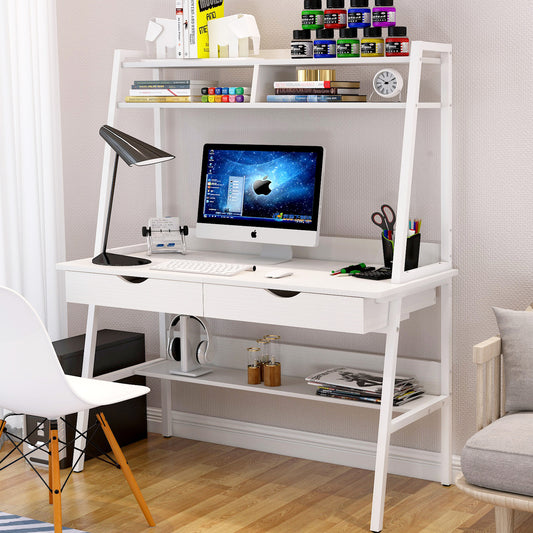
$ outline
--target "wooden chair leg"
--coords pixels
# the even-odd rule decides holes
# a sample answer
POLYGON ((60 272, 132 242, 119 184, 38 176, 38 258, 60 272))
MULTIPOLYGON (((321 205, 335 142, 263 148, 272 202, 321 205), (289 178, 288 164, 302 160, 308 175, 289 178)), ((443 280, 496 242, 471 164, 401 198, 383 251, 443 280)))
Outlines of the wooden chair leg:
MULTIPOLYGON (((48 477, 48 482, 50 489, 52 489, 53 479, 53 477, 52 472, 53 474, 52 465, 52 459, 50 454, 49 458, 48 471, 49 476, 48 477)), ((49 490, 49 504, 53 504, 53 494, 52 490, 49 490)))
POLYGON ((109 443, 117 462, 120 466, 129 485, 149 525, 153 527, 155 523, 133 475, 125 457, 105 418, 104 414, 100 411, 96 416, 100 424, 109 443))
POLYGON ((513 533, 514 529, 514 510, 509 508, 500 507, 496 506, 495 509, 496 533, 513 533))
POLYGON ((57 420, 51 420, 49 433, 50 443, 50 451, 51 453, 49 461, 49 476, 51 480, 52 497, 54 513, 54 533, 62 533, 61 493, 61 485, 60 474, 59 455, 58 432, 58 427, 57 420))

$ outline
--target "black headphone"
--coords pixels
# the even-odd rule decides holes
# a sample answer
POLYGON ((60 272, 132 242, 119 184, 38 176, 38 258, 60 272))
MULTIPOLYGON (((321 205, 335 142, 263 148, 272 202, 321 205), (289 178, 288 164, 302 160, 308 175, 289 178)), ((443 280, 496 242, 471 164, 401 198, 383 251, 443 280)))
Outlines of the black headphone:
POLYGON ((177 315, 171 320, 167 334, 167 354, 171 359, 180 360, 181 358, 180 345, 180 337, 175 337, 175 330, 179 324, 181 316, 186 316, 194 320, 201 328, 205 334, 206 339, 200 341, 196 347, 194 355, 197 362, 201 365, 209 363, 209 333, 206 325, 200 318, 190 315, 177 315))

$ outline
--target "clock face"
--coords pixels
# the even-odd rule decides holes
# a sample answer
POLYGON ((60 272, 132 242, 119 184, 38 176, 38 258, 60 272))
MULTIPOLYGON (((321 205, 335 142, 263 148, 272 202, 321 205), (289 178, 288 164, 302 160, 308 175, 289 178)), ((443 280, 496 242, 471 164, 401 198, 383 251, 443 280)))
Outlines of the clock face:
POLYGON ((403 87, 403 80, 400 74, 393 69, 385 69, 380 71, 375 75, 373 83, 375 92, 383 97, 388 98, 394 97, 400 93, 403 87))

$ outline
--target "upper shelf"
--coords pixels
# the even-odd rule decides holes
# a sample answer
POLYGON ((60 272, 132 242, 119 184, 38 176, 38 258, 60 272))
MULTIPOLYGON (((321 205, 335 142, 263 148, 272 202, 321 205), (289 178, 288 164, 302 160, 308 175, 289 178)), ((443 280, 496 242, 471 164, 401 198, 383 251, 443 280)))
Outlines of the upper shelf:
MULTIPOLYGON (((315 66, 338 65, 367 65, 408 64, 411 57, 380 57, 358 58, 311 59, 291 59, 289 50, 285 49, 278 50, 261 50, 260 54, 256 56, 220 59, 216 58, 192 59, 156 59, 152 58, 125 60, 122 65, 125 68, 196 68, 231 67, 235 68, 244 67, 252 67, 256 65, 275 66, 298 66, 311 65, 315 66)), ((429 64, 440 64, 440 57, 423 57, 422 62, 429 64)))
MULTIPOLYGON (((190 109, 196 108, 207 109, 230 109, 234 111, 236 109, 259 109, 263 108, 268 109, 276 108, 307 109, 354 109, 389 109, 406 110, 406 102, 377 102, 335 102, 331 103, 323 102, 298 103, 270 102, 240 103, 174 103, 140 102, 134 103, 118 102, 118 108, 137 108, 142 109, 167 108, 190 109)), ((441 102, 419 102, 416 106, 420 109, 441 109, 441 102)))

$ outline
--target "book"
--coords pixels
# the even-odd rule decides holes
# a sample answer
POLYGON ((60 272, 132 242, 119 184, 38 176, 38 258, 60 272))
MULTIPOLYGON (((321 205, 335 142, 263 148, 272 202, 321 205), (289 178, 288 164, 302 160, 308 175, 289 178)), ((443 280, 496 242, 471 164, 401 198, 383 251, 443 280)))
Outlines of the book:
POLYGON ((176 43, 176 57, 181 60, 184 56, 183 27, 184 22, 183 19, 183 0, 176 0, 176 24, 177 28, 176 43))
POLYGON ((125 102, 130 103, 159 103, 172 102, 176 103, 193 102, 201 102, 201 96, 197 96, 191 95, 193 96, 126 96, 125 102))
MULTIPOLYGON (((382 394, 383 374, 345 367, 336 367, 327 369, 307 377, 308 384, 318 387, 316 394, 329 397, 380 403, 382 394)), ((396 376, 393 397, 393 405, 401 405, 422 395, 424 391, 414 378, 396 376)))
POLYGON ((358 95, 358 89, 352 88, 337 88, 331 87, 333 88, 275 88, 275 95, 282 94, 324 94, 322 95, 333 94, 358 95))
POLYGON ((283 95, 267 95, 266 101, 272 103, 312 103, 343 102, 366 102, 366 95, 317 95, 295 94, 287 94, 283 95))
POLYGON ((208 21, 217 18, 222 18, 224 15, 224 7, 223 0, 184 0, 184 17, 188 17, 188 23, 186 27, 184 38, 188 40, 188 50, 185 57, 192 58, 205 58, 209 57, 208 21))
POLYGON ((185 58, 197 58, 197 44, 196 21, 196 0, 184 0, 184 14, 187 18, 188 24, 187 24, 185 36, 187 43, 185 50, 185 58))
POLYGON ((324 80, 322 81, 274 81, 274 89, 283 88, 351 88, 360 89, 360 81, 344 81, 338 80, 336 81, 324 80))
POLYGON ((211 86, 217 84, 217 81, 209 80, 135 80, 131 86, 132 89, 161 89, 166 88, 185 89, 196 86, 202 87, 207 86, 211 86))
POLYGON ((183 58, 189 58, 189 31, 190 15, 189 0, 183 0, 183 58))
MULTIPOLYGON (((311 384, 320 385, 328 385, 348 389, 372 392, 381 392, 383 378, 382 374, 363 370, 346 367, 334 367, 316 373, 305 378, 305 380, 311 384)), ((395 380, 395 387, 399 387, 408 382, 414 378, 397 376, 395 380)))
MULTIPOLYGON (((380 404, 381 402, 381 397, 375 397, 367 395, 355 395, 344 391, 340 391, 332 389, 319 388, 316 393, 317 395, 334 398, 366 402, 380 404)), ((403 397, 393 399, 393 405, 396 406, 402 405, 408 401, 412 400, 422 395, 424 391, 413 391, 402 396, 403 397)))
POLYGON ((129 96, 182 96, 201 95, 203 86, 197 86, 197 87, 181 89, 172 88, 154 89, 130 89, 129 96))

